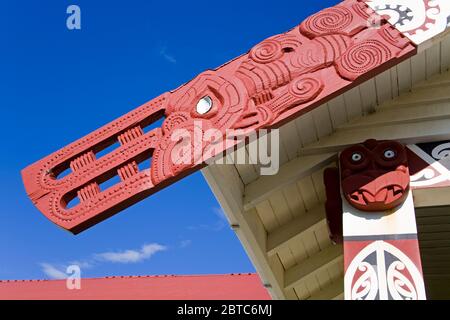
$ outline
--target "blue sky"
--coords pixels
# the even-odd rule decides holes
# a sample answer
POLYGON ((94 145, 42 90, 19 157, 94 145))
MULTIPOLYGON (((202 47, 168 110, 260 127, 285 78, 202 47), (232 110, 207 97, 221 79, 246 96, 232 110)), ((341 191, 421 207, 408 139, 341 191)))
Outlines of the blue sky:
POLYGON ((116 275, 197 274, 253 272, 253 267, 240 243, 222 215, 220 207, 200 173, 196 173, 100 224, 76 236, 61 230, 41 215, 26 196, 20 176, 21 169, 164 92, 177 87, 208 68, 213 68, 247 51, 254 45, 265 38, 292 28, 307 16, 338 1, 146 1, 142 0, 116 1, 72 0, 74 1, 3 1, 0 14, 0 101, 2 116, 2 144, 0 162, 0 279, 37 279, 58 277, 69 263, 81 263, 83 278, 116 275), (66 7, 76 3, 81 9, 81 30, 67 30, 66 25, 66 7))

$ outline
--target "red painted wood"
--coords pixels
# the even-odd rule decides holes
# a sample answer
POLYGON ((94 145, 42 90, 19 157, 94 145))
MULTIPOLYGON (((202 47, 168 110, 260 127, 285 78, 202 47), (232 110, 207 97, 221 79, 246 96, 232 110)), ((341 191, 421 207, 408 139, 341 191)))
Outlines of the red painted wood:
POLYGON ((329 236, 332 241, 337 244, 341 244, 343 240, 342 207, 342 201, 340 187, 339 168, 327 168, 324 172, 324 182, 326 194, 326 199, 325 206, 327 222, 329 232, 329 236))
POLYGON ((328 168, 324 173, 324 182, 327 198, 325 206, 330 237, 335 243, 342 243, 342 194, 348 203, 357 209, 368 212, 373 211, 384 211, 392 209, 404 202, 410 188, 410 179, 407 148, 395 141, 379 141, 371 139, 363 143, 354 145, 343 150, 339 157, 339 168, 328 168), (389 159, 384 154, 389 151, 393 153, 393 157, 389 159))
POLYGON ((172 141, 176 129, 185 129, 197 138, 210 128, 218 129, 223 136, 227 129, 241 129, 250 134, 262 128, 276 128, 311 110, 338 95, 415 54, 417 48, 384 20, 378 29, 370 28, 375 13, 363 3, 356 0, 347 0, 334 7, 326 9, 310 17, 298 26, 287 32, 270 38, 257 45, 247 53, 214 70, 204 72, 188 83, 173 91, 166 93, 96 131, 24 169, 22 175, 27 193, 36 206, 45 216, 58 225, 74 233, 82 231, 171 184, 205 165, 200 157, 201 153, 213 155, 222 153, 229 145, 213 150, 211 143, 195 144, 191 141, 192 151, 172 157, 172 152, 180 147, 180 141, 172 141), (212 100, 212 108, 205 114, 199 114, 196 110, 197 102, 206 95, 212 100), (121 182, 105 190, 100 184, 119 173, 121 182), (121 147, 99 158, 99 151, 119 140, 121 147), (163 125, 148 132, 144 128, 165 116, 163 125), (151 159, 151 169, 138 170, 135 165, 151 159), (69 208, 68 203, 76 197, 81 201, 78 205, 69 208), (56 177, 67 168, 71 168, 71 173, 61 178, 56 177), (193 160, 180 164, 178 160, 193 160))
POLYGON ((326 193, 326 212, 330 235, 330 239, 337 243, 342 243, 342 201, 340 189, 342 184, 342 193, 349 203, 359 210, 368 211, 380 211, 392 209, 402 203, 409 189, 441 188, 450 186, 448 153, 450 149, 450 141, 437 141, 415 145, 403 146, 393 141, 383 141, 369 140, 362 144, 357 144, 342 151, 340 158, 340 166, 342 173, 340 173, 338 168, 327 168, 324 172, 324 182, 326 193), (389 147, 397 150, 399 156, 390 164, 383 159, 383 152, 389 147), (365 160, 356 164, 352 163, 351 156, 356 152, 366 156, 365 160), (364 203, 361 195, 371 191, 368 197, 369 203, 364 203), (396 196, 391 191, 384 193, 379 192, 394 187, 397 191, 396 196), (374 194, 384 195, 379 202, 374 194), (352 200, 354 193, 360 202, 352 200), (418 179, 413 179, 413 175, 419 175, 418 179))
POLYGON ((357 144, 342 151, 340 155, 340 174, 342 190, 342 194, 351 205, 356 208, 363 211, 384 211, 392 209, 404 202, 409 190, 410 179, 406 149, 402 144, 394 141, 379 141, 372 139, 361 144, 357 144))
POLYGON ((196 299, 203 300, 271 300, 270 296, 256 274, 235 274, 233 275, 204 275, 182 276, 157 276, 101 278, 95 279, 81 279, 81 290, 67 290, 65 280, 0 281, 0 300, 20 300, 24 299, 43 300, 51 299, 62 300, 82 299, 86 300, 97 299, 101 300, 105 299, 114 300, 118 299, 125 300, 192 300, 196 299))

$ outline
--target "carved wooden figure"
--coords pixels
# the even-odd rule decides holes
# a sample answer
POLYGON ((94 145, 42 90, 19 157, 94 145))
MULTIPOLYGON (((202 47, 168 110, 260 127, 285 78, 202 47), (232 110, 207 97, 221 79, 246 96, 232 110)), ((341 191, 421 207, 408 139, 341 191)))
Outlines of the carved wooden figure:
POLYGON ((379 141, 371 139, 363 143, 352 146, 342 151, 339 157, 339 167, 325 170, 324 179, 327 190, 327 197, 326 209, 331 238, 336 242, 344 242, 344 289, 346 299, 362 299, 366 300, 381 299, 425 299, 425 293, 417 234, 414 206, 410 189, 410 179, 407 148, 396 141, 379 141))

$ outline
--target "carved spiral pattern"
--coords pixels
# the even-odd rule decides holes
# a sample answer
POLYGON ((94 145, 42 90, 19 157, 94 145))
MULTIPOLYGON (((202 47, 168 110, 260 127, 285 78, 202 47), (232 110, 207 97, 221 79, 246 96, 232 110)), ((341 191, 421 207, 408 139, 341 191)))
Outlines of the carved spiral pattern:
POLYGON ((305 22, 300 25, 300 31, 304 34, 311 36, 318 36, 328 34, 335 34, 349 26, 353 18, 353 14, 347 9, 343 7, 336 7, 332 8, 326 9, 308 18, 305 22))
POLYGON ((379 290, 378 285, 378 279, 376 271, 372 265, 364 261, 358 266, 358 269, 361 273, 360 277, 356 280, 351 292, 353 300, 374 300, 379 290))
POLYGON ((368 40, 356 44, 348 49, 338 62, 338 66, 341 70, 341 75, 352 80, 356 79, 359 76, 381 65, 386 61, 390 59, 392 54, 388 47, 376 40, 368 40))
POLYGON ((283 54, 283 49, 281 45, 278 41, 272 39, 268 39, 255 46, 250 52, 249 57, 254 61, 258 63, 263 63, 263 64, 271 62, 280 58, 283 54))
POLYGON ((166 134, 171 131, 172 131, 172 129, 179 126, 190 118, 188 113, 184 112, 175 112, 177 113, 173 113, 168 117, 167 117, 163 124, 163 132, 166 134))
POLYGON ((439 145, 432 150, 432 157, 437 160, 448 160, 450 157, 450 143, 444 143, 440 145, 439 145))
POLYGON ((406 267, 404 263, 400 261, 394 261, 389 267, 386 275, 389 293, 390 293, 394 300, 417 300, 417 294, 415 286, 408 278, 403 272, 405 271, 406 267))
POLYGON ((323 87, 323 83, 319 79, 307 77, 303 77, 305 78, 300 78, 293 81, 289 88, 289 93, 298 98, 304 100, 308 100, 312 99, 319 94, 323 87))
POLYGON ((428 167, 423 169, 417 173, 411 176, 411 186, 415 188, 426 187, 434 186, 443 183, 448 183, 449 177, 448 172, 449 172, 448 168, 450 168, 450 141, 445 143, 441 143, 432 149, 431 154, 422 155, 415 150, 424 151, 415 145, 410 147, 422 160, 426 161, 429 165, 428 167), (440 164, 436 167, 432 166, 435 163, 440 164))

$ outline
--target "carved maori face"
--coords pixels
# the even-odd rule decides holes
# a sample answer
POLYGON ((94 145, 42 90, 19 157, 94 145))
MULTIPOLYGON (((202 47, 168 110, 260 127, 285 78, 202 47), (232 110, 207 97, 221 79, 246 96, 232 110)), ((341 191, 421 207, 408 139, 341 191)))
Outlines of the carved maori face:
POLYGON ((171 130, 182 122, 190 120, 201 120, 212 125, 218 129, 223 129, 231 127, 231 123, 236 120, 243 108, 246 102, 245 96, 246 96, 245 88, 240 84, 228 79, 230 77, 224 72, 221 73, 212 71, 208 71, 201 74, 191 81, 172 92, 166 107, 166 118, 163 130, 171 130), (172 117, 177 118, 174 123, 172 117))
POLYGON ((220 137, 238 120, 247 101, 245 88, 242 84, 234 82, 228 78, 226 72, 207 71, 199 75, 193 80, 170 93, 165 110, 166 118, 161 127, 163 136, 162 141, 153 153, 151 174, 153 183, 157 184, 165 180, 193 167, 194 165, 202 162, 204 156, 210 154, 216 155, 213 140, 217 139, 216 134, 209 134, 216 131, 220 137))
POLYGON ((379 141, 371 139, 366 141, 362 144, 355 145, 344 150, 340 156, 340 161, 341 183, 343 195, 352 206, 363 211, 383 211, 392 209, 401 204, 406 198, 409 188, 410 178, 407 161, 407 156, 405 147, 400 143, 393 141, 379 141))

